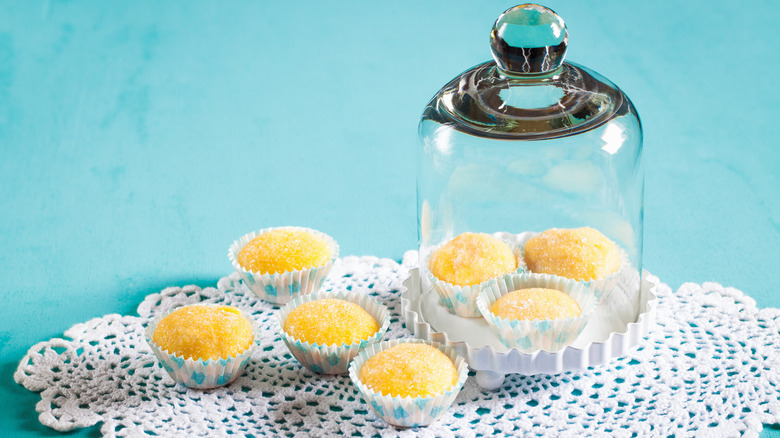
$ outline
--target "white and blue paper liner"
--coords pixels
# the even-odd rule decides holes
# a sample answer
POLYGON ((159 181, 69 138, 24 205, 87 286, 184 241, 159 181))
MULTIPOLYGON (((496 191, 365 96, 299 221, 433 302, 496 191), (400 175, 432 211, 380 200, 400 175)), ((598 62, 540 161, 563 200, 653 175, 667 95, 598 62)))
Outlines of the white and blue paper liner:
POLYGON ((584 328, 597 305, 598 299, 591 289, 577 281, 547 274, 522 273, 505 275, 503 279, 494 286, 482 292, 477 299, 478 307, 489 326, 497 335, 503 344, 510 348, 517 348, 526 353, 541 350, 555 352, 574 342, 584 328), (568 295, 577 302, 581 310, 581 317, 540 320, 522 320, 502 318, 492 313, 490 309, 499 298, 513 291, 528 288, 544 288, 558 290, 568 295))
POLYGON ((443 416, 456 398, 468 377, 468 365, 463 357, 458 354, 453 348, 434 342, 418 339, 396 339, 372 345, 360 352, 349 366, 349 374, 350 378, 356 386, 365 402, 369 405, 376 415, 389 424, 400 427, 411 427, 426 426, 434 422, 443 416), (458 375, 458 380, 451 388, 444 392, 435 396, 415 397, 408 396, 404 397, 385 395, 370 388, 359 379, 359 370, 367 360, 382 351, 393 347, 402 343, 419 343, 434 346, 444 353, 455 365, 458 375))
POLYGON ((320 289, 339 254, 339 246, 333 238, 317 230, 301 227, 286 226, 282 227, 265 228, 245 235, 233 242, 228 251, 228 257, 246 285, 261 299, 274 304, 285 304, 302 295, 307 295, 320 289), (237 258, 238 254, 245 245, 259 235, 277 229, 291 229, 309 232, 325 240, 331 255, 330 260, 320 266, 304 269, 271 274, 250 271, 242 267, 238 262, 237 258))
MULTIPOLYGON (((242 311, 241 315, 250 323, 254 337, 253 341, 247 349, 233 357, 206 360, 186 358, 177 354, 169 352, 154 342, 153 334, 159 322, 166 316, 182 307, 178 307, 169 310, 156 318, 146 326, 145 337, 147 342, 163 367, 175 382, 191 388, 202 389, 208 389, 228 385, 240 376, 251 358, 260 337, 259 326, 251 316, 242 311)), ((197 305, 217 307, 223 307, 220 305, 203 303, 197 305)))
POLYGON ((367 295, 350 291, 328 291, 324 292, 317 292, 297 298, 283 307, 277 314, 276 320, 278 332, 290 351, 303 366, 316 373, 323 374, 342 374, 346 373, 350 362, 362 349, 379 341, 387 330, 390 323, 390 314, 387 307, 367 295), (284 331, 284 322, 291 311, 302 304, 321 299, 340 299, 357 304, 372 316, 379 326, 378 331, 370 338, 349 344, 331 345, 321 345, 314 343, 310 343, 294 337, 284 331))
MULTIPOLYGON (((477 307, 476 299, 481 291, 489 288, 500 280, 503 274, 474 285, 462 286, 453 284, 439 279, 430 272, 429 266, 430 258, 441 245, 440 245, 430 251, 425 258, 424 262, 428 280, 431 284, 439 296, 441 304, 445 306, 450 313, 463 317, 474 318, 481 318, 482 316, 477 307)), ((513 254, 517 254, 518 249, 515 245, 502 239, 501 240, 508 245, 513 254)), ((520 272, 518 269, 514 272, 520 272)))
MULTIPOLYGON (((603 278, 590 280, 580 280, 582 284, 590 288, 597 297, 599 302, 601 302, 606 299, 618 283, 620 277, 631 265, 626 252, 619 246, 615 243, 618 250, 618 254, 620 259, 620 265, 617 271, 610 275, 603 278)), ((518 267, 518 272, 531 272, 528 268, 524 256, 524 247, 528 240, 536 236, 541 233, 530 233, 520 244, 515 253, 518 267)))

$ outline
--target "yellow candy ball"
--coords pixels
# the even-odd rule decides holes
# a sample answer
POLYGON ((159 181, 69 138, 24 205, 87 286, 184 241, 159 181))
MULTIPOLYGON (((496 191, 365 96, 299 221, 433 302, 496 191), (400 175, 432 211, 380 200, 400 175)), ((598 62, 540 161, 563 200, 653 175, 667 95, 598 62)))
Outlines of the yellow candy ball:
POLYGON ((246 350, 254 341, 254 336, 250 322, 244 317, 238 309, 230 306, 214 306, 192 305, 177 309, 160 320, 153 333, 153 341, 165 351, 182 356, 186 359, 201 359, 205 360, 234 357, 246 350))
POLYGON ((505 319, 528 320, 542 320, 568 318, 573 318, 581 316, 581 309, 577 302, 569 296, 558 290, 542 288, 529 288, 510 292, 496 300, 491 308, 491 312, 495 315, 505 319))
POLYGON ((509 246, 504 242, 488 234, 467 232, 459 235, 433 252, 429 261, 429 271, 437 278, 448 283, 461 286, 478 284, 500 275, 514 271, 517 267, 516 260, 509 246))
POLYGON ((367 360, 360 368, 358 378, 369 388, 384 395, 407 397, 418 397, 434 396, 450 389, 457 383, 458 377, 457 370, 450 358, 438 349, 430 345, 418 343, 402 343, 380 352, 367 360))
POLYGON ((291 228, 279 228, 260 234, 242 248, 237 255, 237 261, 245 270, 263 274, 271 274, 289 272, 296 270, 307 269, 324 265, 331 257, 331 253, 324 239, 308 231, 291 228))
POLYGON ((325 345, 335 345, 350 344, 368 339, 379 330, 379 326, 372 316, 358 304, 340 299, 321 299, 302 304, 291 311, 284 321, 283 328, 286 333, 295 338, 312 344, 325 345))
POLYGON ((601 279, 611 275, 618 271, 621 263, 619 253, 616 244, 593 228, 586 227, 573 229, 551 229, 543 232, 528 241, 525 246, 524 253, 524 258, 529 271, 535 273, 543 273, 557 275, 571 279, 588 281, 601 279))

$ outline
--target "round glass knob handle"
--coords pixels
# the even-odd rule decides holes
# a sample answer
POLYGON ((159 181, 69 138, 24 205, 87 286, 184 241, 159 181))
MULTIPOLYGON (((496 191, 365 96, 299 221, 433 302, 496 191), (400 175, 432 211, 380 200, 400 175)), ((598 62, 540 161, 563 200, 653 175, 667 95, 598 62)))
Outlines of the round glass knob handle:
POLYGON ((491 32, 491 50, 494 58, 500 70, 504 73, 511 75, 534 75, 552 72, 559 68, 563 62, 567 48, 568 34, 564 21, 551 9, 535 4, 524 4, 507 9, 496 21, 491 32))

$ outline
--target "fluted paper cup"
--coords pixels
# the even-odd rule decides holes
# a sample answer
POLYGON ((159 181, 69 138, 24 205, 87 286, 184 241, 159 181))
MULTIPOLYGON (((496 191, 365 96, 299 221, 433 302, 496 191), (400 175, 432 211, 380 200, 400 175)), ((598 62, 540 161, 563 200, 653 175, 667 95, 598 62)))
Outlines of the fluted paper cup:
POLYGON ((433 342, 417 339, 396 339, 369 346, 356 356, 349 368, 349 376, 360 392, 362 397, 375 413, 379 417, 389 424, 400 427, 410 427, 427 426, 442 417, 455 399, 468 377, 468 364, 453 348, 433 342), (420 397, 405 397, 384 395, 368 387, 358 377, 360 369, 366 361, 378 353, 402 343, 422 343, 434 346, 444 353, 455 365, 458 375, 458 380, 450 389, 434 396, 420 397))
POLYGON ((572 343, 579 336, 596 307, 598 299, 592 290, 579 282, 554 275, 526 273, 522 274, 509 274, 494 286, 482 292, 476 300, 480 311, 490 327, 496 333, 503 344, 510 348, 517 348, 524 352, 530 352, 538 350, 557 351, 572 343), (540 320, 522 320, 502 318, 492 313, 491 308, 499 298, 513 291, 527 288, 546 288, 561 291, 576 301, 580 307, 581 313, 580 317, 540 320))
MULTIPOLYGON (((424 262, 427 278, 439 296, 441 304, 445 306, 450 313, 463 317, 476 318, 482 317, 476 303, 476 299, 480 292, 493 286, 500 280, 503 274, 474 285, 461 286, 447 282, 436 277, 430 272, 429 267, 430 258, 441 245, 439 245, 427 254, 424 262)), ((513 254, 517 254, 519 250, 515 244, 500 239, 508 245, 513 254)))
POLYGON ((245 235, 233 242, 228 251, 228 257, 246 285, 260 298, 268 302, 276 304, 285 304, 302 295, 307 295, 320 289, 339 254, 339 246, 335 240, 329 236, 316 230, 300 227, 276 227, 262 229, 245 235), (277 229, 292 229, 306 231, 323 239, 326 243, 331 254, 330 259, 323 265, 310 268, 271 274, 255 272, 246 269, 239 264, 237 260, 238 254, 245 245, 259 235, 277 229))
POLYGON ((362 349, 379 341, 389 327, 390 321, 390 314, 387 307, 367 295, 349 291, 331 291, 327 292, 317 292, 297 298, 283 307, 277 314, 276 323, 280 335, 290 351, 303 366, 314 372, 322 374, 342 374, 346 373, 350 362, 362 349), (330 345, 322 345, 307 342, 292 336, 284 331, 284 322, 289 314, 296 308, 305 303, 327 298, 339 299, 355 303, 365 310, 372 316, 379 326, 378 331, 368 339, 350 344, 330 345))
MULTIPOLYGON (((241 315, 250 323, 254 337, 252 344, 246 349, 237 355, 225 358, 203 360, 199 359, 185 358, 180 355, 165 350, 153 341, 153 334, 159 322, 166 316, 181 307, 170 310, 157 317, 146 326, 145 337, 147 342, 163 367, 176 383, 182 384, 191 388, 202 389, 215 388, 229 384, 239 377, 250 360, 260 337, 259 326, 251 316, 242 311, 241 315)), ((198 305, 217 307, 221 305, 203 303, 198 305)))

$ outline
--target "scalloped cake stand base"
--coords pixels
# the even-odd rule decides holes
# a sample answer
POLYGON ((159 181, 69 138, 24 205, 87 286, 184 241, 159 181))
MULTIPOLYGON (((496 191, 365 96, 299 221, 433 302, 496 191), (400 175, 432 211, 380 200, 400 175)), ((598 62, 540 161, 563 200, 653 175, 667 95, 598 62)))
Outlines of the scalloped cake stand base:
POLYGON ((525 375, 552 374, 583 369, 603 364, 614 358, 625 356, 647 337, 655 322, 656 284, 651 281, 649 273, 644 270, 639 298, 633 305, 625 301, 620 302, 616 299, 624 294, 614 294, 599 306, 581 334, 574 343, 556 352, 540 351, 525 353, 518 349, 504 346, 482 318, 465 318, 449 313, 443 305, 439 304, 438 296, 432 288, 423 286, 418 269, 413 267, 402 284, 402 313, 407 327, 416 337, 449 345, 465 357, 471 369, 476 371, 476 381, 482 388, 492 390, 502 385, 507 374, 516 373, 525 375))

